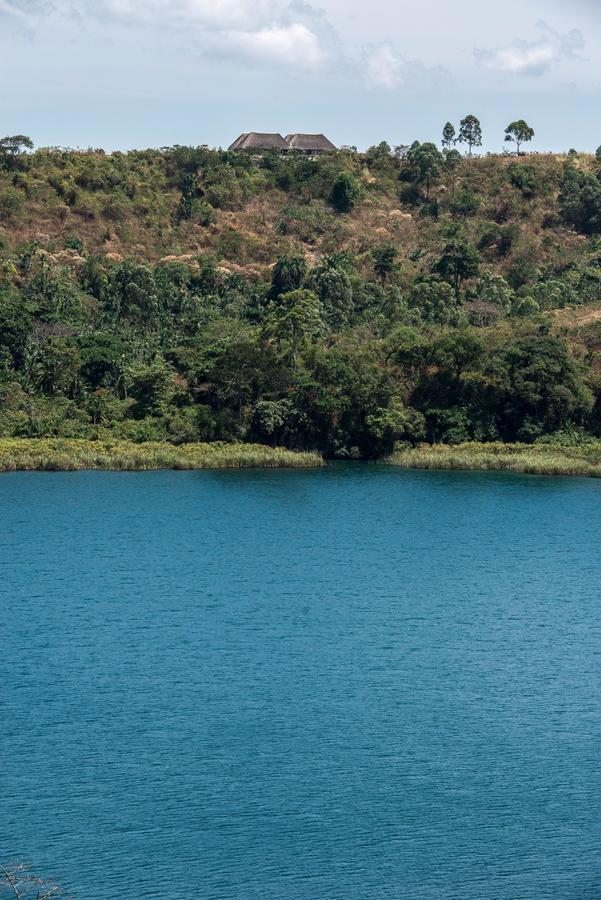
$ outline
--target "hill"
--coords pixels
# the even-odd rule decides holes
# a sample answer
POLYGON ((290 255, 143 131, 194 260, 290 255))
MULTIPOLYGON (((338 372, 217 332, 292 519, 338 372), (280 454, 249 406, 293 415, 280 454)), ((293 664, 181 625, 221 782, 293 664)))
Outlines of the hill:
POLYGON ((454 150, 442 156, 432 144, 415 144, 406 158, 396 158, 384 144, 360 154, 342 150, 314 160, 292 154, 251 155, 182 147, 124 153, 51 149, 0 155, 0 437, 89 438, 173 442, 248 440, 345 457, 377 457, 417 442, 541 441, 553 435, 596 436, 601 428, 601 186, 598 159, 584 155, 462 158, 454 150))

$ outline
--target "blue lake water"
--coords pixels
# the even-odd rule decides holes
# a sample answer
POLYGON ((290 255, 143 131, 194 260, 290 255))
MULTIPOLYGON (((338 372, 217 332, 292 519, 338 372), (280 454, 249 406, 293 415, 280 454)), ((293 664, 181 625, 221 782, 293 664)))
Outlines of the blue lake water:
POLYGON ((76 900, 220 898, 373 898, 421 900, 582 900, 601 896, 601 481, 471 473, 427 473, 348 464, 320 471, 13 474, 0 476, 0 604, 1 616, 0 860, 26 860, 40 873, 56 877, 76 900))

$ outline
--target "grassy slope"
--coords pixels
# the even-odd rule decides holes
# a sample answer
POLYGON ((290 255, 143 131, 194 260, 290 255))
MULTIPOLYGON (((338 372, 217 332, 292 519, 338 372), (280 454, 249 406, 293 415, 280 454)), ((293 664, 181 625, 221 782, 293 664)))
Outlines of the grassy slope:
POLYGON ((406 468, 441 470, 447 469, 462 470, 501 470, 531 474, 568 475, 591 477, 601 477, 601 440, 572 446, 506 444, 495 443, 487 444, 470 443, 454 446, 426 445, 398 452, 386 462, 406 468))
MULTIPOLYGON (((151 263, 165 257, 210 253, 226 266, 263 276, 279 254, 293 249, 304 251, 311 260, 328 251, 350 248, 361 257, 373 246, 390 240, 406 253, 419 249, 422 261, 405 258, 408 276, 418 274, 432 246, 436 223, 420 215, 414 206, 399 201, 400 184, 395 170, 370 169, 364 157, 340 154, 331 169, 352 169, 362 183, 363 199, 349 215, 337 216, 324 200, 307 192, 282 190, 260 169, 252 170, 249 178, 237 180, 244 188, 230 190, 227 199, 214 208, 214 222, 207 226, 184 221, 176 224, 174 217, 180 194, 161 154, 117 154, 111 157, 95 152, 39 151, 31 157, 28 171, 21 173, 0 172, 0 240, 13 247, 33 239, 52 252, 61 252, 67 237, 76 236, 84 241, 88 252, 113 259, 127 255, 151 263), (3 208, 2 198, 6 191, 15 208, 3 208)), ((510 254, 501 259, 484 260, 493 271, 506 272, 517 256, 536 260, 543 266, 560 267, 579 257, 585 241, 550 218, 558 191, 564 156, 542 155, 515 159, 500 156, 464 160, 451 180, 449 176, 432 190, 432 199, 441 201, 468 188, 480 197, 478 213, 464 220, 471 237, 478 237, 484 221, 518 225, 519 234, 510 254), (542 187, 533 198, 525 198, 507 183, 507 168, 513 164, 535 166, 542 187)), ((593 158, 582 154, 578 165, 590 169, 593 158)))
POLYGON ((323 460, 318 454, 293 452, 288 450, 253 444, 226 444, 221 442, 175 446, 159 443, 138 444, 122 441, 94 441, 63 439, 0 439, 0 471, 39 470, 62 471, 90 469, 132 470, 230 468, 313 468, 323 465, 323 460))

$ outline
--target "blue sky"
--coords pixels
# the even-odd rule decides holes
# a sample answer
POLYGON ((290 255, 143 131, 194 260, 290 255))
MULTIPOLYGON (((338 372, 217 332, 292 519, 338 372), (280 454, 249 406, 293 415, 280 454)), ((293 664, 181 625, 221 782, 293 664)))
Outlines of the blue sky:
POLYGON ((524 116, 536 130, 533 150, 595 149, 601 142, 601 11, 597 0, 504 0, 503 4, 469 0, 285 0, 0 0, 0 133, 29 133, 37 144, 114 149, 181 144, 227 145, 242 131, 324 131, 337 143, 364 147, 385 139, 392 144, 438 139, 444 123, 474 112, 483 122, 486 150, 500 150, 506 123, 524 116))

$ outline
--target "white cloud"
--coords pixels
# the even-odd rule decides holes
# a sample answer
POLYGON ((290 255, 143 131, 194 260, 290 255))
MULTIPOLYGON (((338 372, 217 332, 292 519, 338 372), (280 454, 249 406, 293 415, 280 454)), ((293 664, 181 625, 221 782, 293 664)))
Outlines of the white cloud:
POLYGON ((395 90, 404 86, 421 87, 440 82, 443 70, 428 68, 418 61, 405 59, 390 41, 353 47, 343 43, 322 9, 312 6, 304 0, 0 0, 0 15, 4 7, 25 18, 28 29, 45 15, 72 19, 79 26, 87 19, 102 23, 106 27, 131 29, 144 44, 146 32, 168 36, 173 35, 192 52, 210 57, 235 60, 241 57, 266 65, 308 71, 322 70, 330 64, 332 73, 355 83, 364 82, 374 89, 395 90))
POLYGON ((428 67, 418 60, 406 58, 399 53, 391 42, 387 42, 380 44, 362 47, 359 69, 368 86, 388 90, 403 89, 419 90, 426 87, 433 88, 438 88, 449 83, 451 79, 450 73, 443 66, 428 67))
POLYGON ((150 0, 101 0, 88 3, 89 12, 98 16, 108 16, 118 20, 148 24, 157 24, 165 26, 208 27, 220 29, 251 29, 277 19, 285 8, 285 4, 276 0, 215 0, 150 0))
POLYGON ((563 36, 542 22, 537 25, 541 34, 538 40, 530 42, 516 39, 511 45, 490 50, 478 49, 474 51, 477 61, 485 68, 504 73, 521 76, 542 76, 564 59, 578 56, 585 46, 583 35, 579 30, 573 30, 563 36))
POLYGON ((366 78, 368 83, 376 87, 383 87, 390 90, 398 87, 404 82, 404 63, 391 44, 387 43, 374 47, 366 48, 365 53, 366 78))
POLYGON ((229 31, 222 34, 225 41, 232 49, 237 49, 248 56, 270 62, 282 63, 298 68, 312 69, 321 66, 325 60, 326 56, 318 37, 306 25, 299 23, 288 25, 274 25, 255 31, 229 31))

